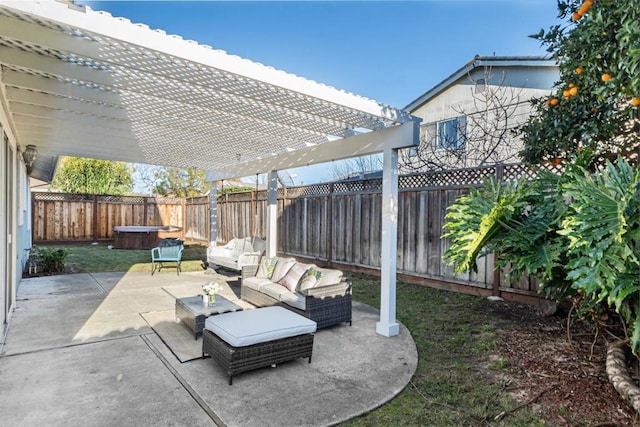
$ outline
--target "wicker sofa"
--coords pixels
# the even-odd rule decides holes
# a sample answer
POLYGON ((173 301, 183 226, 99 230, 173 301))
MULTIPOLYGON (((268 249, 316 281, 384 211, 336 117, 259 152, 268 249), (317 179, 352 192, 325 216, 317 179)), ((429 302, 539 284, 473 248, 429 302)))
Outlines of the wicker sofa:
POLYGON ((257 237, 236 238, 231 240, 223 246, 212 246, 207 249, 207 260, 210 265, 222 267, 239 272, 243 266, 258 263, 266 248, 266 244, 261 238, 257 237))
POLYGON ((291 258, 270 258, 262 257, 259 265, 246 265, 242 267, 241 276, 241 299, 259 307, 279 305, 308 318, 316 322, 318 329, 324 328, 345 322, 352 323, 352 307, 351 284, 344 279, 341 271, 337 270, 320 268, 314 265, 300 263, 291 258))

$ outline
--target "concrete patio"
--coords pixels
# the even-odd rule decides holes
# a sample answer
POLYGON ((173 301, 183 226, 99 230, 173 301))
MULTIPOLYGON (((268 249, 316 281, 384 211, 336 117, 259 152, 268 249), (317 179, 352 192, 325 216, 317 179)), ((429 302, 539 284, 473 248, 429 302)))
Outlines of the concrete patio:
POLYGON ((235 299, 239 294, 237 277, 200 272, 177 275, 170 270, 152 276, 148 273, 105 273, 65 275, 21 280, 16 308, 0 353, 0 410, 3 426, 138 425, 320 426, 333 425, 367 412, 389 401, 408 384, 417 366, 417 350, 409 331, 401 324, 399 336, 387 338, 374 333, 379 311, 354 301, 353 326, 343 325, 318 331, 315 338, 312 364, 302 359, 238 375, 230 387, 225 373, 209 358, 181 363, 142 315, 174 310, 175 298, 199 294, 203 283, 212 280, 226 284, 222 295, 235 299))

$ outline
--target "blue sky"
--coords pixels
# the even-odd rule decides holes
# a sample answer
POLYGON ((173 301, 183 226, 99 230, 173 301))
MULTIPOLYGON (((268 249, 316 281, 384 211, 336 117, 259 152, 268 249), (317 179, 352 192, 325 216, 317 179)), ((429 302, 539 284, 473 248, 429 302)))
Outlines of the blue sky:
MULTIPOLYGON (((539 42, 527 36, 558 23, 556 0, 441 0, 437 1, 305 1, 211 2, 203 1, 79 2, 120 17, 193 40, 233 54, 400 108, 405 106, 457 70, 476 55, 544 55, 544 51, 539 42)), ((315 172, 305 179, 306 171, 297 171, 296 183, 330 179, 315 172)))

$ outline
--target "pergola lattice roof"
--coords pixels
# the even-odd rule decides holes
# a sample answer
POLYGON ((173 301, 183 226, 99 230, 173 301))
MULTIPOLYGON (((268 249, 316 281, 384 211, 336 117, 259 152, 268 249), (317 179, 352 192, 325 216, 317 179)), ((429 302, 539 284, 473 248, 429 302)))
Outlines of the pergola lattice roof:
MULTIPOLYGON (((346 137, 358 132, 378 131, 412 121, 406 112, 217 50, 104 13, 51 1, 36 3, 0 1, 0 89, 4 94, 11 127, 21 145, 36 144, 41 156, 69 155, 182 167, 195 167, 218 172, 220 177, 244 175, 380 151, 380 143, 373 143, 371 138, 346 137)), ((409 139, 404 145, 415 143, 409 139)))

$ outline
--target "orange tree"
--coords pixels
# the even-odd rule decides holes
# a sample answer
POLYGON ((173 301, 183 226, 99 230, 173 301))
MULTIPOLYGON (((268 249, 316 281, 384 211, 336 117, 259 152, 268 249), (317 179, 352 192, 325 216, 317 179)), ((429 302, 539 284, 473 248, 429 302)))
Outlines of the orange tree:
POLYGON ((592 162, 606 158, 613 159, 619 155, 627 156, 639 147, 640 115, 640 0, 559 0, 558 4, 559 16, 565 20, 565 24, 553 26, 547 31, 542 30, 532 37, 539 39, 559 65, 561 77, 552 95, 546 98, 534 100, 534 112, 531 118, 521 129, 523 135, 524 147, 521 154, 524 161, 529 164, 558 163, 562 161, 572 162, 577 154, 583 151, 592 155, 592 162))
POLYGON ((537 180, 512 183, 489 181, 485 186, 458 199, 448 210, 444 236, 452 240, 444 256, 458 273, 477 269, 476 258, 486 253, 499 252, 498 264, 512 277, 531 275, 540 278, 540 291, 549 298, 573 301, 578 313, 599 322, 604 316, 612 320, 609 330, 627 339, 635 355, 640 354, 640 170, 621 156, 634 160, 633 152, 639 146, 640 70, 640 0, 604 0, 592 1, 560 0, 559 4, 560 16, 566 19, 566 26, 556 26, 535 36, 545 44, 560 66, 561 78, 552 96, 535 101, 535 111, 522 129, 524 138, 523 159, 532 165, 565 163, 564 172, 559 176, 539 169, 537 180))

